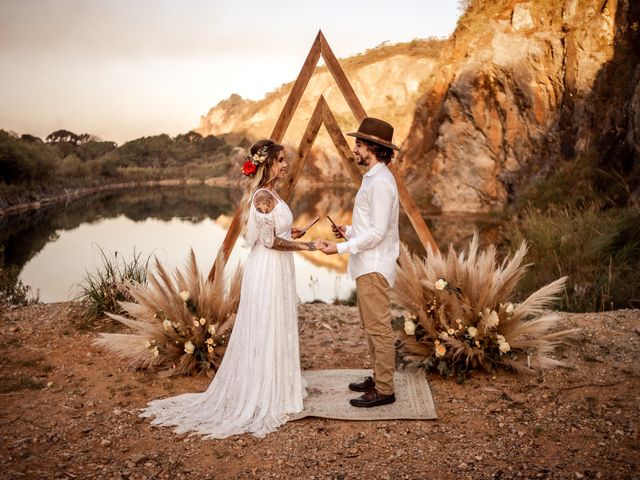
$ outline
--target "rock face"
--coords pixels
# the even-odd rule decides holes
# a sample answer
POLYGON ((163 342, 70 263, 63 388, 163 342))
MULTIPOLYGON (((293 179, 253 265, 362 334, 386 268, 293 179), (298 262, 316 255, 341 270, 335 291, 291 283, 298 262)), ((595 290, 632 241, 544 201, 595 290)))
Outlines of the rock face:
MULTIPOLYGON (((397 162, 417 203, 431 212, 484 212, 503 209, 534 178, 547 174, 562 163, 587 155, 596 156, 601 164, 613 165, 616 172, 632 171, 637 168, 640 151, 640 4, 638 0, 563 0, 555 1, 473 0, 451 37, 418 54, 400 50, 378 51, 366 62, 342 61, 345 71, 368 114, 389 120, 396 128, 395 141, 403 146, 397 162)), ((293 84, 288 84, 259 102, 246 101, 235 95, 216 106, 203 117, 198 132, 203 133, 245 132, 251 137, 268 136, 293 84)), ((344 132, 358 127, 327 69, 317 69, 284 141, 296 147, 319 95, 324 94, 344 132)), ((327 179, 344 175, 330 140, 320 132, 314 161, 305 172, 327 179)), ((640 182, 630 182, 629 187, 638 190, 640 182)))
MULTIPOLYGON (((398 143, 402 142, 410 129, 416 102, 425 93, 423 80, 431 77, 438 66, 437 57, 440 47, 446 42, 437 40, 420 40, 413 44, 377 48, 360 56, 341 61, 344 70, 369 115, 385 118, 395 126, 394 140, 398 143)), ((259 101, 245 100, 235 94, 215 106, 203 117, 196 131, 204 135, 209 134, 243 133, 250 138, 268 137, 273 128, 293 85, 289 83, 259 101)), ((356 130, 358 125, 329 71, 324 67, 318 67, 309 83, 283 141, 289 146, 297 148, 305 128, 320 95, 324 96, 344 132, 356 130)), ((322 127, 314 144, 313 156, 306 172, 328 180, 343 177, 348 179, 348 174, 343 170, 333 143, 322 127)))
POLYGON ((414 123, 403 147, 399 161, 417 201, 432 211, 449 212, 474 212, 502 209, 533 177, 595 148, 598 155, 606 155, 605 148, 596 144, 614 133, 619 134, 608 143, 617 145, 638 161, 638 100, 638 2, 603 0, 597 1, 567 0, 555 7, 551 2, 521 2, 476 0, 460 20, 456 31, 444 50, 439 75, 430 79, 427 92, 418 102, 414 123), (619 79, 612 83, 610 77, 619 79))

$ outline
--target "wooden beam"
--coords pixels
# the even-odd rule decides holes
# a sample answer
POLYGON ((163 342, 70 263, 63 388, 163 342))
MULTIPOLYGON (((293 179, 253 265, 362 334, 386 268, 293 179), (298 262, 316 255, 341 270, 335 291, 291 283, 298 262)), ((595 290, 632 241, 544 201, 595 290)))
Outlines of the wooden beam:
MULTIPOLYGON (((226 263, 241 231, 242 227, 241 222, 243 211, 243 206, 241 203, 237 208, 226 235, 221 248, 223 255, 224 262, 226 263)), ((215 277, 216 265, 215 261, 208 275, 208 281, 213 281, 215 277)))
POLYGON ((438 252, 438 247, 431 234, 418 208, 412 198, 407 188, 394 165, 390 164, 389 165, 390 170, 394 176, 398 190, 400 202, 408 216, 425 250, 431 248, 433 252, 438 252))
MULTIPOLYGON (((276 142, 281 142, 317 64, 321 55, 320 37, 321 33, 320 31, 315 39, 306 59, 275 125, 270 138, 276 142)), ((229 259, 230 254, 241 231, 241 222, 243 211, 243 204, 237 208, 221 247, 225 261, 229 259)), ((213 280, 215 276, 215 261, 208 275, 209 280, 213 280)))
POLYGON ((336 120, 323 96, 321 96, 319 103, 322 102, 323 122, 333 142, 351 177, 355 185, 359 188, 362 180, 362 173, 358 168, 352 152, 336 120))
POLYGON ((357 96, 338 61, 321 31, 318 34, 320 41, 322 57, 326 64, 351 110, 359 123, 367 116, 365 111, 357 96))
POLYGON ((281 189, 280 194, 285 202, 289 201, 293 192, 294 187, 298 180, 302 172, 304 165, 319 131, 323 118, 323 97, 321 96, 316 105, 299 145, 297 155, 290 168, 289 173, 281 189))
POLYGON ((320 44, 321 32, 319 32, 315 39, 307 57, 295 82, 273 130, 270 138, 280 144, 288 127, 311 77, 319 60, 321 53, 321 46, 320 44))
MULTIPOLYGON (((356 119, 360 122, 367 116, 363 107, 323 34, 319 31, 276 123, 270 138, 277 142, 281 142, 311 77, 320 57, 322 57, 356 119)), ((281 194, 285 201, 289 200, 321 125, 324 124, 339 154, 356 186, 360 185, 362 176, 347 142, 323 96, 321 96, 316 106, 300 143, 297 155, 283 188, 281 194)), ((425 250, 430 248, 438 252, 438 248, 409 192, 394 166, 389 165, 397 184, 400 202, 407 214, 425 250)), ((221 247, 224 260, 228 259, 241 230, 241 222, 244 205, 238 206, 221 247)), ((215 273, 215 262, 207 278, 213 280, 215 273)))

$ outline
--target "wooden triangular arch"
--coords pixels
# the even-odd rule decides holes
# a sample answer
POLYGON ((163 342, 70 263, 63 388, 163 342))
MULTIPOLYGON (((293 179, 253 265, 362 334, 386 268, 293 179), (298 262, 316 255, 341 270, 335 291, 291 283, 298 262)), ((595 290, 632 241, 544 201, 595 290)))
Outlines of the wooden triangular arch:
MULTIPOLYGON (((281 142, 317 64, 321 56, 358 122, 362 121, 367 115, 339 63, 328 44, 323 34, 319 31, 277 121, 270 138, 276 142, 281 142)), ((325 99, 321 94, 299 145, 296 157, 291 164, 290 172, 284 183, 280 194, 285 201, 289 200, 320 128, 323 123, 356 186, 360 185, 363 176, 358 168, 354 156, 325 99)), ((431 248, 436 252, 438 248, 408 190, 392 164, 390 168, 395 178, 398 189, 400 203, 405 210, 424 248, 431 248)), ((225 260, 228 258, 241 230, 242 204, 236 211, 221 247, 225 260)), ((215 272, 215 264, 209 274, 209 279, 213 279, 215 272)))

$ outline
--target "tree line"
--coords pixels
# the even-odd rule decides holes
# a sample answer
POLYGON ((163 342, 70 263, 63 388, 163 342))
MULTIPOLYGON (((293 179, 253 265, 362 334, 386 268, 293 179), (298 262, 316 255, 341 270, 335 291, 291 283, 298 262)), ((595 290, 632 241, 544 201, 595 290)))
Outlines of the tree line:
POLYGON ((97 179, 120 179, 143 172, 157 176, 160 170, 165 170, 170 174, 189 173, 184 167, 197 165, 202 173, 209 172, 208 176, 223 176, 230 166, 229 159, 234 147, 215 135, 204 136, 194 131, 172 137, 165 134, 144 137, 129 141, 120 146, 111 141, 105 141, 85 133, 79 134, 63 129, 51 133, 44 139, 28 134, 19 136, 0 129, 0 188, 0 193, 10 185, 34 186, 51 183, 75 186, 84 182, 93 182, 97 179))

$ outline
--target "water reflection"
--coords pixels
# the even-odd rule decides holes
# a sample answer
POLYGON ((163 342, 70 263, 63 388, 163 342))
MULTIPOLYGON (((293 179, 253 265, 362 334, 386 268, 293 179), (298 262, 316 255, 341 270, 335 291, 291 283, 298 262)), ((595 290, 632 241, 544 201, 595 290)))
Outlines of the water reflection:
MULTIPOLYGON (((17 267, 23 281, 40 292, 41 301, 60 301, 73 297, 85 272, 95 269, 100 259, 96 245, 130 258, 134 248, 145 255, 153 254, 170 267, 182 266, 190 247, 194 249, 200 267, 207 273, 225 236, 231 217, 242 197, 241 189, 197 185, 172 187, 153 187, 104 193, 80 199, 65 205, 57 205, 32 213, 0 220, 0 243, 5 246, 6 263, 17 267)), ((302 301, 322 300, 327 302, 349 296, 355 284, 346 276, 346 257, 326 256, 319 252, 300 252, 295 255, 297 278, 297 293, 302 301)), ((331 238, 330 223, 323 217, 328 214, 338 223, 350 223, 355 190, 351 189, 309 189, 299 186, 290 203, 296 225, 306 225, 318 214, 324 218, 310 230, 306 239, 331 238)), ((498 227, 484 217, 427 217, 428 226, 442 249, 450 242, 457 246, 466 243, 475 229, 479 229, 487 240, 491 240, 498 227)), ((412 227, 405 215, 401 214, 401 239, 417 252, 422 248, 412 227)), ((234 264, 244 260, 249 253, 240 238, 229 261, 234 264)))

